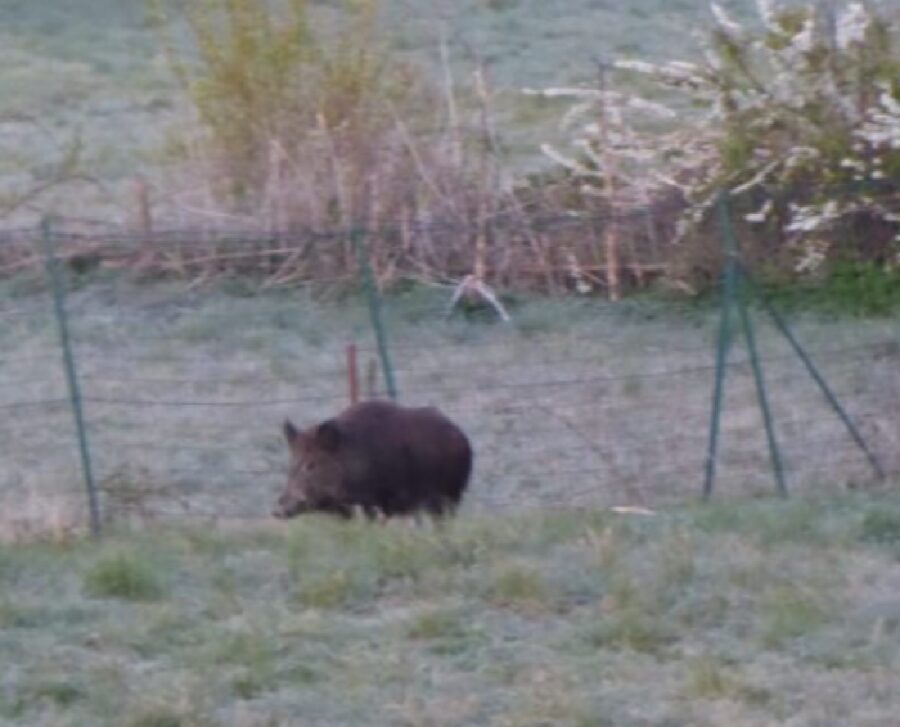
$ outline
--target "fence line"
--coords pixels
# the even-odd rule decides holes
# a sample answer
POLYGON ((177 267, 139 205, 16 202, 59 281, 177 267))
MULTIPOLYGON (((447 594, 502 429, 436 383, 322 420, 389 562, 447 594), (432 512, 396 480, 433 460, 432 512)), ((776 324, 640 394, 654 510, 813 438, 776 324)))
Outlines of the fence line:
MULTIPOLYGON (((270 384, 293 387, 316 383, 321 384, 322 378, 334 377, 343 383, 347 373, 346 368, 318 369, 314 374, 278 378, 269 376, 233 375, 218 377, 204 374, 203 378, 116 377, 97 372, 80 374, 80 380, 110 383, 147 384, 173 384, 189 386, 234 385, 243 383, 270 384)), ((673 378, 709 373, 715 370, 715 363, 680 368, 560 379, 542 379, 526 382, 483 381, 479 383, 500 389, 540 388, 628 382, 646 379, 673 378)), ((344 389, 338 392, 309 396, 247 401, 179 400, 163 400, 143 401, 131 398, 85 395, 83 401, 94 404, 159 407, 164 406, 208 406, 263 407, 328 401, 344 396, 344 389)), ((849 347, 820 349, 811 352, 817 359, 850 363, 867 358, 859 352, 874 351, 900 344, 900 340, 887 339, 849 347)), ((532 368, 551 369, 561 362, 573 365, 596 363, 596 358, 561 358, 559 362, 554 361, 533 363, 519 361, 515 363, 517 370, 532 368)), ((28 401, 0 402, 0 409, 64 404, 69 401, 63 396, 56 398, 28 401)), ((407 393, 428 393, 443 394, 458 393, 463 388, 437 385, 421 385, 408 388, 407 393)), ((767 366, 794 360, 795 354, 780 354, 760 358, 761 363, 767 366)), ((795 373, 766 378, 773 382, 785 382, 797 379, 807 379, 808 375, 799 370, 795 373)), ((751 363, 748 358, 726 362, 727 369, 738 371, 746 369, 751 363)), ((399 373, 422 373, 422 368, 411 366, 394 369, 399 373)), ((20 387, 21 383, 0 383, 0 389, 20 387)), ((26 360, 43 360, 40 356, 26 360)))
MULTIPOLYGON (((806 356, 828 364, 829 376, 851 373, 860 362, 899 355, 900 339, 888 338, 842 346, 827 344, 806 351, 790 340, 793 351, 758 354, 754 346, 740 359, 713 358, 711 348, 673 344, 651 347, 607 361, 599 352, 616 348, 618 340, 570 355, 540 350, 542 359, 529 359, 530 342, 505 335, 503 341, 412 343, 389 336, 390 317, 382 318, 382 299, 371 268, 366 239, 397 234, 401 229, 444 234, 482 232, 482 225, 439 222, 404 227, 366 228, 271 235, 202 232, 190 245, 196 253, 206 244, 253 244, 257 250, 220 253, 217 259, 268 259, 305 250, 301 242, 336 240, 354 243, 358 273, 290 283, 302 287, 331 283, 360 283, 366 294, 371 329, 364 342, 351 340, 358 354, 378 357, 387 395, 440 400, 462 418, 473 417, 466 430, 497 447, 511 446, 535 453, 522 471, 488 459, 480 469, 498 481, 520 479, 598 478, 600 472, 619 472, 613 490, 642 496, 641 472, 689 469, 698 482, 703 465, 717 462, 718 450, 706 451, 703 430, 647 432, 662 407, 670 406, 671 391, 728 373, 741 374, 742 396, 749 373, 754 373, 760 397, 774 385, 809 379, 806 356), (627 387, 643 382, 668 382, 647 393, 622 394, 614 401, 594 401, 599 386, 627 387), (687 358, 703 352, 709 362, 659 366, 645 361, 651 355, 687 358), (472 366, 473 351, 482 357, 506 351, 510 355, 472 366), (473 403, 467 397, 476 386, 484 389, 484 398, 473 403), (619 425, 619 439, 608 442, 601 438, 619 425), (772 368, 794 360, 796 372, 772 368), (402 351, 404 360, 395 367, 392 357, 402 351), (596 466, 580 466, 586 458, 596 458, 596 466), (427 348, 428 362, 414 355, 427 348)), ((259 357, 202 342, 211 351, 207 355, 141 356, 139 346, 166 342, 166 328, 191 313, 198 296, 189 290, 146 301, 149 308, 183 305, 174 320, 134 321, 125 346, 109 360, 76 372, 74 363, 84 352, 78 341, 66 342, 66 317, 92 304, 91 296, 68 301, 51 246, 61 242, 87 242, 121 249, 148 242, 148 235, 112 232, 94 234, 46 230, 44 258, 33 254, 30 264, 45 263, 47 281, 58 295, 53 313, 61 332, 70 396, 49 396, 46 383, 37 399, 0 402, 0 409, 14 416, 31 412, 60 413, 69 405, 75 414, 92 524, 99 531, 99 498, 92 484, 90 441, 102 446, 92 455, 113 474, 144 466, 138 456, 144 451, 165 462, 168 480, 185 495, 194 491, 178 478, 209 478, 202 456, 230 464, 222 480, 284 477, 284 469, 264 464, 268 458, 285 454, 247 442, 237 447, 229 436, 251 428, 250 410, 303 405, 325 405, 348 401, 347 381, 353 381, 342 350, 334 349, 335 366, 308 366, 301 360, 285 375, 216 372, 216 355, 230 365, 256 366, 259 357), (224 415, 209 413, 210 426, 201 427, 185 413, 163 423, 159 411, 242 410, 240 423, 223 430, 224 415), (141 365, 154 362, 166 366, 209 365, 213 370, 196 375, 142 376, 141 365), (158 397, 155 387, 213 387, 220 396, 167 393, 158 397), (146 413, 153 428, 177 429, 176 442, 146 441, 146 413), (265 393, 233 399, 224 388, 258 386, 265 393), (276 396, 279 386, 302 390, 298 396, 276 396), (232 444, 199 444, 219 436, 232 444), (160 335, 148 335, 147 327, 159 329, 160 335), (80 423, 79 405, 88 407, 80 423), (235 457, 246 465, 230 466, 235 457)), ((793 448, 797 435, 784 447, 774 437, 790 429, 811 430, 821 419, 791 411, 770 414, 769 444, 776 464, 782 460, 784 474, 809 476, 811 469, 794 464, 804 450, 793 448)), ((854 383, 831 386, 829 405, 849 395, 856 406, 889 402, 896 391, 870 391, 854 383)), ((815 442, 829 458, 864 459, 849 437, 818 437, 815 442)), ((285 297, 283 308, 258 314, 258 320, 279 322, 279 330, 291 331, 302 310, 285 297)), ((611 221, 611 215, 548 217, 539 221, 549 230, 611 221)), ((760 456, 754 447, 725 452, 723 466, 758 466, 760 456)), ((45 364, 45 356, 24 353, 0 357, 0 366, 34 369, 45 364)), ((51 311, 0 308, 0 321, 28 321, 51 311)), ((151 241, 182 246, 194 232, 169 230, 150 235, 151 241)), ((738 306, 745 332, 752 331, 737 282, 724 298, 738 306)), ((35 243, 34 232, 14 231, 9 237, 0 230, 0 244, 35 243)), ((523 221, 514 214, 500 214, 488 224, 519 230, 523 221)), ((228 326, 232 312, 204 313, 201 323, 228 326)), ((503 482, 491 502, 516 499, 503 482)), ((115 338, 93 335, 91 346, 120 343, 115 338)), ((4 392, 26 387, 27 383, 6 380, 0 387, 4 392)), ((569 499, 588 495, 593 489, 568 490, 569 499)), ((745 430, 759 427, 743 415, 738 423, 745 430)), ((75 493, 60 488, 47 502, 75 493)), ((235 494, 229 491, 201 495, 226 498, 235 494)), ((277 441, 275 425, 266 440, 277 441)), ((549 494, 537 493, 540 502, 551 499, 549 494)), ((20 423, 15 419, 7 424, 11 432, 20 423)), ((812 377, 810 391, 823 382, 812 377)), ((209 517, 229 517, 225 509, 209 517)), ((738 261, 737 244, 729 256, 738 261)), ((708 391, 699 401, 706 407, 708 391)))

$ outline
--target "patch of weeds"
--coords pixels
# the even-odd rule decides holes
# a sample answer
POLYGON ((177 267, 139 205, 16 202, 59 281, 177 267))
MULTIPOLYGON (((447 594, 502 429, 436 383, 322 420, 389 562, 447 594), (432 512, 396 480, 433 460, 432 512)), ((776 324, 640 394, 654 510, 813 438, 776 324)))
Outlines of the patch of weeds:
POLYGON ((863 542, 893 546, 900 545, 900 510, 881 507, 877 509, 869 510, 864 516, 860 528, 860 538, 863 542))
POLYGON ((491 555, 495 556, 508 552, 520 552, 522 534, 526 529, 523 523, 512 517, 506 522, 500 523, 495 520, 483 520, 472 518, 453 523, 451 539, 455 562, 470 565, 491 555))
POLYGON ((527 563, 508 563, 493 571, 490 576, 490 582, 487 587, 487 600, 497 606, 525 612, 544 612, 554 610, 556 606, 556 599, 546 580, 537 568, 527 563))
POLYGON ((760 593, 770 586, 776 576, 771 564, 760 550, 747 546, 742 542, 732 545, 733 552, 737 554, 732 558, 725 576, 728 583, 743 591, 754 593, 760 593))
POLYGON ((558 512, 550 513, 513 515, 500 524, 496 520, 474 521, 454 523, 452 534, 452 541, 455 548, 468 551, 474 557, 482 558, 489 554, 496 556, 504 555, 544 557, 560 545, 577 543, 584 538, 592 538, 598 529, 606 527, 609 522, 608 513, 602 512, 583 513, 558 512))
POLYGON ((307 685, 316 683, 322 680, 323 676, 322 672, 306 664, 298 664, 280 673, 280 678, 286 683, 293 685, 302 684, 307 685))
POLYGON ((510 727, 530 727, 556 725, 565 725, 573 727, 613 727, 617 724, 614 719, 599 715, 575 696, 565 692, 561 692, 554 696, 544 696, 539 699, 530 700, 511 715, 504 717, 501 723, 510 727))
POLYGON ((396 579, 407 578, 416 580, 432 569, 440 568, 451 554, 428 533, 421 531, 404 530, 390 527, 377 534, 372 544, 370 553, 374 561, 373 565, 383 579, 396 579))
POLYGON ((517 691, 522 694, 522 698, 516 700, 510 712, 502 716, 500 724, 518 727, 535 727, 539 725, 570 725, 574 727, 599 727, 614 724, 613 720, 607 721, 598 712, 597 705, 589 704, 582 690, 578 688, 577 680, 558 666, 549 664, 542 668, 535 668, 519 674, 516 680, 517 691))
MULTIPOLYGON (((141 628, 131 633, 129 644, 134 651, 146 659, 153 658, 174 649, 192 649, 202 642, 203 635, 195 623, 183 610, 177 609, 167 603, 153 608, 141 619, 141 628)), ((203 618, 209 618, 205 612, 203 618)))
POLYGON ((66 680, 49 680, 35 685, 29 690, 28 699, 34 702, 49 701, 58 706, 67 707, 86 697, 86 693, 81 687, 66 680))
POLYGON ((663 586, 667 588, 681 588, 692 583, 696 575, 695 547, 692 540, 686 533, 677 533, 663 541, 661 545, 659 556, 660 575, 663 586))
POLYGON ((723 699, 738 701, 757 706, 767 703, 771 698, 770 693, 765 689, 748 684, 717 658, 710 656, 703 656, 689 662, 683 692, 687 698, 712 700, 723 699))
POLYGON ((406 637, 412 640, 427 642, 427 648, 432 653, 440 655, 454 655, 462 653, 468 649, 476 639, 477 635, 464 620, 463 616, 457 609, 443 608, 429 608, 416 615, 406 627, 406 637))
POLYGON ((34 628, 41 625, 40 615, 34 611, 13 603, 9 600, 5 598, 0 601, 0 629, 25 628, 34 628))
POLYGON ((360 566, 350 568, 340 567, 315 573, 308 573, 301 576, 296 584, 298 601, 307 608, 332 609, 343 608, 373 600, 377 596, 378 586, 375 575, 366 568, 360 566))
POLYGON ((296 582, 298 598, 305 606, 331 609, 351 606, 370 601, 389 588, 407 588, 427 581, 431 586, 443 584, 448 571, 467 558, 466 548, 458 548, 448 537, 417 529, 412 530, 399 523, 392 523, 384 527, 374 527, 368 523, 315 522, 311 517, 292 533, 287 548, 290 573, 296 582))
POLYGON ((701 508, 693 511, 691 520, 694 525, 704 531, 711 533, 724 532, 746 534, 762 544, 770 545, 791 542, 816 542, 823 539, 823 533, 819 530, 825 515, 821 502, 815 503, 798 499, 787 502, 753 502, 704 504, 701 508))
POLYGON ((124 727, 208 727, 212 722, 191 710, 186 710, 160 703, 161 704, 144 705, 137 708, 121 722, 124 727))
POLYGON ((642 653, 658 654, 676 640, 676 634, 665 615, 657 597, 656 589, 641 591, 625 569, 617 569, 611 577, 609 590, 601 602, 601 612, 597 621, 591 624, 581 636, 591 647, 619 650, 630 650, 642 653))
POLYGON ((725 625, 732 614, 733 603, 725 592, 708 592, 704 589, 693 589, 673 608, 673 616, 686 628, 702 630, 710 630, 719 628, 725 625))
MULTIPOLYGON (((851 624, 837 633, 831 633, 816 638, 814 642, 804 645, 804 656, 807 661, 830 670, 858 670, 865 671, 877 666, 880 656, 877 644, 878 637, 887 631, 879 628, 884 622, 879 623, 877 619, 875 623, 866 623, 862 629, 859 623, 851 624)), ((892 635, 888 629, 888 640, 893 641, 892 635)))
POLYGON ((213 668, 218 672, 224 667, 234 667, 230 682, 232 692, 241 699, 251 699, 274 686, 276 671, 278 646, 268 635, 256 629, 251 629, 230 633, 221 634, 217 636, 213 647, 201 656, 202 662, 213 668))
MULTIPOLYGON (((542 515, 537 522, 532 523, 524 529, 524 534, 537 553, 544 552, 559 544, 575 541, 586 533, 608 525, 609 521, 609 514, 603 511, 591 513, 555 513, 542 515)), ((522 539, 523 533, 518 534, 522 539)))
POLYGON ((613 572, 619 567, 626 555, 627 548, 623 538, 619 537, 621 529, 611 526, 607 526, 601 529, 590 529, 584 539, 590 553, 591 559, 603 572, 613 572))
POLYGON ((232 693, 240 699, 245 700, 250 700, 255 698, 265 691, 265 687, 259 676, 249 669, 241 669, 230 681, 230 686, 232 693))
POLYGON ((90 596, 104 598, 118 598, 131 601, 155 601, 163 597, 165 590, 162 580, 155 565, 145 557, 133 552, 121 551, 101 556, 84 575, 84 587, 90 596))
POLYGON ((762 611, 763 619, 763 643, 769 648, 781 648, 791 641, 809 634, 819 629, 827 623, 829 616, 819 599, 815 598, 810 594, 791 586, 782 586, 775 589, 764 602, 762 611))
POLYGON ((676 634, 661 616, 640 608, 627 608, 603 617, 583 635, 587 642, 591 647, 610 649, 618 651, 627 650, 653 655, 659 655, 676 640, 676 634))
POLYGON ((872 262, 840 261, 833 263, 824 282, 792 282, 788 284, 769 283, 765 287, 767 296, 779 306, 789 311, 793 310, 818 311, 829 315, 865 318, 890 316, 900 310, 900 273, 872 262))
POLYGON ((766 544, 793 542, 810 542, 816 540, 818 522, 821 515, 810 502, 798 501, 788 504, 780 503, 760 509, 757 515, 753 520, 753 528, 758 534, 759 542, 766 544))
POLYGON ((423 639, 452 638, 464 635, 465 631, 458 613, 452 610, 439 608, 437 609, 429 609, 418 614, 407 627, 406 632, 407 637, 411 639, 423 639))
POLYGON ((234 545, 215 528, 192 528, 182 531, 180 534, 187 548, 192 552, 199 555, 221 557, 234 545))

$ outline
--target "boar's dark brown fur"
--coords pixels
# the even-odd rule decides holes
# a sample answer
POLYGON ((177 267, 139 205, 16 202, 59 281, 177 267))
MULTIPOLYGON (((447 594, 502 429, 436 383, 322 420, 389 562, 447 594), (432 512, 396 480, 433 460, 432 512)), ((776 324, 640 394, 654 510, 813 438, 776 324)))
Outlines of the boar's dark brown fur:
POLYGON ((380 513, 387 517, 424 511, 436 516, 454 513, 466 489, 472 468, 473 455, 468 437, 435 407, 407 408, 384 401, 368 401, 349 407, 336 417, 301 431, 288 420, 284 424, 284 433, 290 450, 291 466, 287 484, 273 513, 274 517, 289 518, 305 512, 327 512, 350 518, 354 507, 360 507, 370 519, 380 513))

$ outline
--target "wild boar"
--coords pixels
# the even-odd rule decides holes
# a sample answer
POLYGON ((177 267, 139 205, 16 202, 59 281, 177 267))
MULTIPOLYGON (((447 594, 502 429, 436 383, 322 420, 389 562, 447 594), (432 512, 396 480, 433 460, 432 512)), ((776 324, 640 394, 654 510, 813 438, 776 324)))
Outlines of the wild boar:
POLYGON ((462 430, 434 407, 408 408, 385 401, 372 400, 351 406, 336 417, 304 430, 298 429, 289 419, 284 422, 283 431, 289 448, 291 464, 287 484, 273 512, 276 518, 291 518, 305 512, 323 512, 349 518, 357 506, 371 519, 380 514, 388 517, 426 512, 436 517, 454 514, 469 483, 473 460, 471 444, 462 430))

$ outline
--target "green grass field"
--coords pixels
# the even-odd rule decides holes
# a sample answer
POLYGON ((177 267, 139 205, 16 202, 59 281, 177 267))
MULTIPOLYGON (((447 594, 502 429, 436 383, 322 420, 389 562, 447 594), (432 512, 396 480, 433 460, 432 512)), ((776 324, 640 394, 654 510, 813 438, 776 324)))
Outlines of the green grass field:
POLYGON ((442 531, 403 525, 344 524, 311 517, 283 525, 258 524, 235 532, 182 528, 89 541, 3 546, 0 550, 0 725, 424 725, 885 725, 894 723, 900 702, 895 673, 900 664, 900 499, 856 494, 781 502, 739 502, 663 510, 648 516, 565 510, 514 516, 464 516, 442 531))

